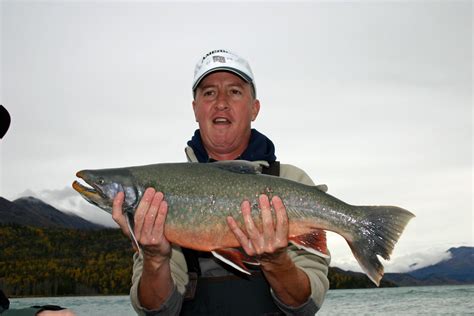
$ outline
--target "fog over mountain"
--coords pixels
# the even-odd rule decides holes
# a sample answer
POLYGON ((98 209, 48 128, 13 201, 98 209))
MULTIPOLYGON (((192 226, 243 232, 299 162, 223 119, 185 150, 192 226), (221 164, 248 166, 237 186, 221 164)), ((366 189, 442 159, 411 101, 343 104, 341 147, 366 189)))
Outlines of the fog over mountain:
POLYGON ((24 191, 20 196, 30 196, 35 197, 49 204, 62 211, 75 214, 91 222, 106 226, 107 227, 118 227, 116 223, 113 220, 110 214, 88 203, 71 187, 64 187, 66 188, 55 190, 43 190, 36 192, 29 190, 24 191))

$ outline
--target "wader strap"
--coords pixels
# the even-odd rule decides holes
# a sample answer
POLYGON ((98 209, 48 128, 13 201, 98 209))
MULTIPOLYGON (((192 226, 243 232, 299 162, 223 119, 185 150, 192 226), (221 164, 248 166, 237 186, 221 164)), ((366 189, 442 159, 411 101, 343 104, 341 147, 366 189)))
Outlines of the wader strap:
POLYGON ((270 163, 269 162, 269 167, 263 167, 262 169, 262 173, 264 174, 276 176, 280 176, 280 163, 279 161, 275 161, 270 163))
POLYGON ((182 248, 183 255, 184 255, 188 270, 188 272, 196 273, 199 277, 201 274, 201 272, 198 257, 199 259, 199 251, 197 251, 190 249, 186 248, 182 248))

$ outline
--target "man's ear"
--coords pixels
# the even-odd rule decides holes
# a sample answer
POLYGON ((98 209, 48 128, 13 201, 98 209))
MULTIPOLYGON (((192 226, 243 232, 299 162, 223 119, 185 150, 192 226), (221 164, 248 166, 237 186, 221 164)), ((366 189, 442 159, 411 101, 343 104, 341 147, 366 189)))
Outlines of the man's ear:
POLYGON ((253 104, 252 113, 252 121, 253 121, 257 118, 260 108, 260 103, 258 99, 255 99, 253 104))
POLYGON ((193 100, 192 103, 193 110, 195 118, 195 121, 198 122, 197 116, 196 113, 196 108, 197 106, 195 100, 193 100))

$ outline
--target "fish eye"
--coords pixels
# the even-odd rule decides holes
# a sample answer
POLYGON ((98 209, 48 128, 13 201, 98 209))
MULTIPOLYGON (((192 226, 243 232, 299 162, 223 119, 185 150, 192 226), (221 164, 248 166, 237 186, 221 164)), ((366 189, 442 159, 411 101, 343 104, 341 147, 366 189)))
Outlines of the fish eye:
POLYGON ((99 185, 103 185, 105 182, 105 180, 103 179, 99 179, 98 182, 99 185))

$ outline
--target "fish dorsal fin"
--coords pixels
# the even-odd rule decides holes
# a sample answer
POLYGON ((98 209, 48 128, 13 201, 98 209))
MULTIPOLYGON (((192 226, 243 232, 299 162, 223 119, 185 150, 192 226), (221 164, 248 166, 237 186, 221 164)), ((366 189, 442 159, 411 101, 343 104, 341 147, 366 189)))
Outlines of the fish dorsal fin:
POLYGON ((209 165, 228 171, 243 174, 261 174, 264 166, 268 166, 268 162, 264 161, 253 161, 255 162, 244 160, 227 160, 223 161, 217 161, 210 164, 209 165))
POLYGON ((325 184, 321 184, 314 186, 319 190, 325 193, 327 193, 328 189, 328 186, 325 184))

